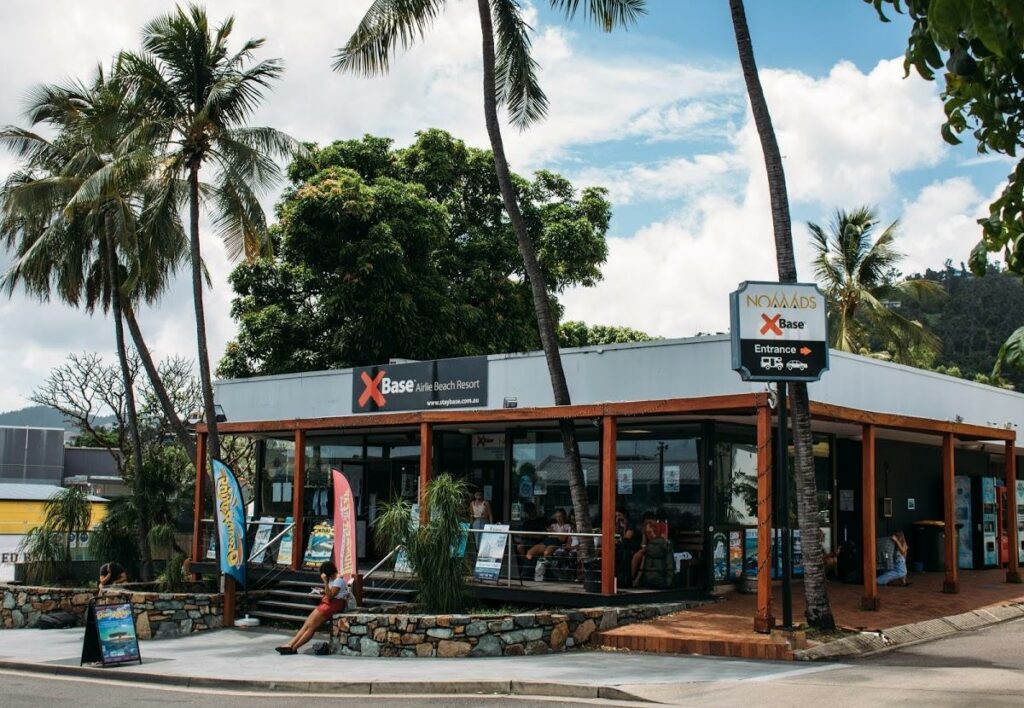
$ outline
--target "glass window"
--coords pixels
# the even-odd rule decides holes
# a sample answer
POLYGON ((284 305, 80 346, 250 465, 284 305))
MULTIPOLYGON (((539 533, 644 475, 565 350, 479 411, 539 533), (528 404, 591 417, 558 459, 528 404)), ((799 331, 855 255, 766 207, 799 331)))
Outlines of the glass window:
POLYGON ((716 514, 717 522, 724 525, 757 526, 757 450, 754 444, 731 442, 719 442, 716 446, 717 463, 716 468, 718 478, 716 486, 716 514))
POLYGON ((294 452, 295 446, 292 440, 269 439, 264 441, 263 468, 260 476, 259 505, 260 514, 284 518, 292 515, 293 480, 295 457, 294 452))
MULTIPOLYGON (((558 431, 538 430, 515 430, 509 432, 513 436, 511 493, 512 501, 511 521, 517 527, 525 517, 528 504, 533 504, 539 517, 550 519, 558 508, 569 514, 573 508, 569 486, 568 473, 561 436, 558 431)), ((579 424, 576 431, 591 518, 596 526, 600 509, 600 486, 599 433, 595 428, 585 429, 579 424)))
POLYGON ((642 427, 620 422, 617 444, 616 476, 617 508, 628 512, 631 523, 640 531, 645 514, 668 523, 671 536, 676 539, 683 533, 700 533, 702 513, 702 489, 699 458, 699 429, 693 426, 642 427))

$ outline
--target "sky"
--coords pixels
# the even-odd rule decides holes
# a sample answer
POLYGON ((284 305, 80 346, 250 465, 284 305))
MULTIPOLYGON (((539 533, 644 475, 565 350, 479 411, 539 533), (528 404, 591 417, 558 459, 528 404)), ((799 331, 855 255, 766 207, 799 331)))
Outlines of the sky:
MULTIPOLYGON (((522 0, 534 31, 534 49, 551 107, 547 119, 524 132, 505 127, 506 149, 515 171, 556 170, 581 186, 606 186, 615 213, 608 236, 609 256, 599 285, 561 293, 567 317, 595 324, 631 326, 666 338, 727 329, 727 295, 740 281, 777 278, 763 158, 747 104, 726 0, 648 0, 649 14, 627 32, 604 33, 580 20, 569 23, 542 0, 522 0)), ((902 55, 909 27, 904 17, 884 25, 862 0, 747 0, 747 14, 762 80, 785 163, 800 279, 813 280, 807 222, 827 222, 836 208, 874 207, 885 223, 900 219, 898 246, 906 256, 902 269, 907 274, 964 261, 981 234, 975 222, 1004 183, 1010 162, 977 155, 972 145, 947 146, 938 134, 943 115, 938 85, 904 75, 902 55)), ((333 74, 330 59, 356 26, 371 0, 312 1, 208 0, 210 18, 236 17, 234 38, 267 37, 261 58, 282 57, 287 70, 251 121, 255 125, 271 125, 299 139, 323 143, 374 133, 407 145, 418 130, 439 126, 475 146, 487 147, 480 96, 479 25, 474 1, 453 0, 424 40, 395 58, 389 75, 371 79, 333 74)), ((174 7, 164 0, 3 0, 0 17, 0 124, 24 125, 24 96, 33 85, 89 76, 97 64, 108 64, 118 50, 137 47, 144 22, 174 7)), ((39 303, 18 292, 0 301, 0 411, 21 408, 49 371, 73 352, 96 351, 113 357, 113 322, 53 303, 39 303)), ((140 323, 156 356, 194 356, 194 329, 189 281, 184 271, 158 305, 140 312, 140 323)), ((230 315, 232 264, 208 228, 203 252, 213 281, 206 293, 206 311, 213 367, 236 330, 230 315)), ((16 165, 9 154, 0 154, 0 176, 16 165)), ((269 210, 277 193, 264 198, 269 210)))

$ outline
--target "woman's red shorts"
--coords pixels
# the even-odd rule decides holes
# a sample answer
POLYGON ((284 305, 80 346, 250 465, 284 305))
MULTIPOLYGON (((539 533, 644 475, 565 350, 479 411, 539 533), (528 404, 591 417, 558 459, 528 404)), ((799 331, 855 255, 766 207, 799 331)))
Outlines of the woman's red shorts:
POLYGON ((342 599, 325 599, 317 606, 316 610, 327 617, 329 619, 336 613, 344 611, 347 603, 342 599))

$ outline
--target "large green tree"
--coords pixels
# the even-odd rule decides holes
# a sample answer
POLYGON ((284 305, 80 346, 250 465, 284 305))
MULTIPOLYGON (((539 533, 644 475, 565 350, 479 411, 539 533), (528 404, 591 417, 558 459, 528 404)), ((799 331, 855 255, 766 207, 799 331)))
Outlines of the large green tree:
MULTIPOLYGON (((806 383, 791 383, 789 387, 792 412, 798 521, 804 542, 802 548, 806 618, 810 626, 830 630, 835 626, 825 580, 823 549, 820 543, 805 541, 819 537, 821 525, 814 468, 809 398, 806 383)), ((779 282, 792 283, 797 281, 787 189, 783 161, 760 80, 742 0, 729 0, 732 22, 742 71, 766 166, 779 282)))
MULTIPOLYGON (((980 153, 995 153, 1017 158, 1019 149, 1024 146, 1024 3, 1019 0, 863 0, 874 6, 882 20, 888 22, 886 8, 908 14, 912 21, 905 58, 907 75, 913 69, 926 80, 934 80, 937 72, 941 72, 944 84, 942 96, 946 118, 940 132, 947 143, 958 144, 965 133, 971 133, 980 153)), ((980 276, 986 272, 989 252, 999 253, 1010 272, 1024 275, 1024 159, 1018 159, 1001 194, 990 206, 988 217, 980 219, 981 239, 971 252, 970 268, 980 276)), ((1024 372, 1024 326, 1014 332, 999 351, 995 373, 1005 362, 1024 372)))
MULTIPOLYGON (((499 108, 505 108, 513 125, 523 129, 544 117, 547 107, 547 98, 540 86, 537 63, 531 53, 531 29, 525 19, 523 0, 477 0, 483 67, 482 96, 485 122, 504 209, 515 236, 531 291, 538 332, 546 360, 555 405, 571 405, 571 398, 558 347, 557 321, 539 254, 523 212, 505 152, 499 117, 499 108)), ((337 56, 335 69, 371 76, 387 73, 392 56, 400 45, 405 49, 422 37, 448 4, 447 0, 375 0, 354 32, 337 56)), ((645 12, 646 0, 549 0, 550 7, 562 11, 571 19, 584 6, 586 14, 604 31, 632 24, 645 12)), ((579 532, 589 532, 592 528, 589 505, 574 426, 570 419, 562 419, 559 423, 568 470, 568 480, 579 532)), ((590 546, 584 538, 584 554, 590 546)))
MULTIPOLYGON (((395 150, 389 139, 367 136, 360 140, 339 141, 294 160, 288 170, 291 183, 278 207, 279 223, 272 229, 277 255, 240 265, 231 276, 237 294, 232 310, 240 329, 220 365, 220 375, 238 377, 379 363, 394 358, 426 359, 536 349, 539 345, 530 292, 512 228, 502 217, 502 202, 490 152, 469 147, 442 130, 421 131, 412 146, 395 150)), ((611 211, 602 188, 575 189, 566 179, 548 172, 538 172, 532 181, 514 175, 523 214, 542 263, 553 307, 559 311, 555 294, 570 286, 595 284, 607 252, 605 239, 611 211)))
POLYGON ((623 326, 589 325, 581 321, 567 321, 560 324, 559 329, 559 342, 562 347, 578 347, 652 341, 658 338, 641 331, 623 326))
POLYGON ((274 157, 288 157, 297 146, 290 137, 270 127, 248 127, 247 122, 263 98, 263 93, 284 69, 279 59, 256 60, 254 54, 264 43, 264 39, 247 39, 234 51, 229 45, 234 24, 233 16, 213 27, 203 7, 191 4, 150 21, 143 30, 142 52, 121 54, 120 70, 143 100, 153 120, 163 125, 165 144, 163 175, 168 201, 181 200, 187 209, 193 302, 196 322, 197 360, 207 430, 209 458, 220 457, 220 438, 217 430, 207 342, 203 293, 205 277, 201 253, 200 210, 206 208, 232 257, 253 257, 268 250, 265 217, 258 198, 262 191, 276 183, 280 172, 274 157), (200 174, 212 173, 212 179, 203 183, 200 174))
POLYGON ((841 351, 856 352, 872 349, 873 340, 881 342, 886 349, 892 351, 897 361, 909 363, 911 356, 934 355, 942 348, 939 338, 919 321, 905 317, 891 304, 911 300, 937 300, 945 297, 945 290, 938 282, 921 278, 894 280, 891 276, 903 256, 894 246, 899 222, 893 222, 875 237, 874 232, 879 223, 877 216, 866 206, 851 211, 837 210, 827 229, 815 223, 809 223, 815 258, 814 263, 816 278, 829 300, 830 326, 830 346, 841 351))

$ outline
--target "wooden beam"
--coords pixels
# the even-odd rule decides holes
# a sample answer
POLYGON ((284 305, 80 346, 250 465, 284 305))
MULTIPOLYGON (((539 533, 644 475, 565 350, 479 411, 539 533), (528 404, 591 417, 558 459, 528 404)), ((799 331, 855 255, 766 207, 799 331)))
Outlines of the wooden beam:
MULTIPOLYGON (((767 401, 765 393, 746 393, 691 398, 582 404, 565 406, 533 407, 506 409, 429 411, 383 413, 271 421, 227 422, 218 425, 218 431, 234 434, 270 433, 287 433, 301 428, 306 431, 332 429, 401 426, 417 426, 423 423, 445 425, 555 421, 567 419, 633 416, 743 414, 753 414, 757 406, 767 401)), ((205 430, 201 423, 197 428, 205 430)))
POLYGON ((1007 440, 1005 455, 1005 468, 1006 502, 1004 512, 1007 516, 1006 525, 1008 535, 1007 542, 1008 553, 1006 582, 1011 583, 1022 583, 1022 578, 1019 566, 1020 542, 1018 523, 1018 511, 1016 490, 1017 486, 1016 461, 1014 443, 1007 440))
POLYGON ((615 520, 617 485, 617 419, 612 416, 605 416, 602 420, 601 499, 601 592, 605 595, 614 595, 616 591, 615 582, 615 520))
POLYGON ((760 405, 757 410, 757 501, 758 530, 757 549, 758 556, 757 567, 757 606, 754 622, 755 632, 770 633, 776 623, 772 612, 771 546, 772 534, 772 517, 771 414, 768 405, 760 405))
POLYGON ((234 622, 236 611, 236 584, 234 578, 229 575, 223 575, 224 586, 222 627, 234 627, 234 622))
POLYGON ((292 514, 294 523, 291 566, 293 570, 299 570, 302 566, 304 547, 304 499, 305 477, 305 431, 300 429, 295 431, 294 438, 294 460, 292 502, 292 514))
POLYGON ((421 525, 425 525, 429 519, 429 511, 427 503, 427 488, 432 476, 433 456, 432 436, 433 432, 431 423, 423 422, 420 426, 419 491, 419 520, 421 525))
MULTIPOLYGON (((206 433, 199 433, 196 437, 196 454, 195 467, 196 473, 194 491, 194 513, 193 536, 191 555, 191 563, 198 563, 203 560, 202 527, 204 492, 205 474, 206 466, 205 462, 206 452, 206 433)), ((193 574, 193 581, 200 579, 198 574, 193 574)))
POLYGON ((838 405, 811 401, 811 411, 813 419, 847 423, 870 424, 883 428, 928 434, 939 434, 950 433, 962 440, 1015 440, 1016 432, 1005 428, 989 427, 952 421, 939 420, 856 409, 838 405))
POLYGON ((873 424, 865 424, 862 428, 862 480, 863 578, 864 593, 862 599, 862 609, 874 611, 880 608, 877 580, 876 543, 877 532, 876 527, 877 512, 876 477, 876 431, 873 424))
POLYGON ((943 433, 942 448, 943 492, 945 556, 945 577, 942 590, 947 593, 955 593, 959 592, 958 572, 957 535, 955 525, 955 483, 954 479, 955 467, 954 436, 951 432, 943 433))

